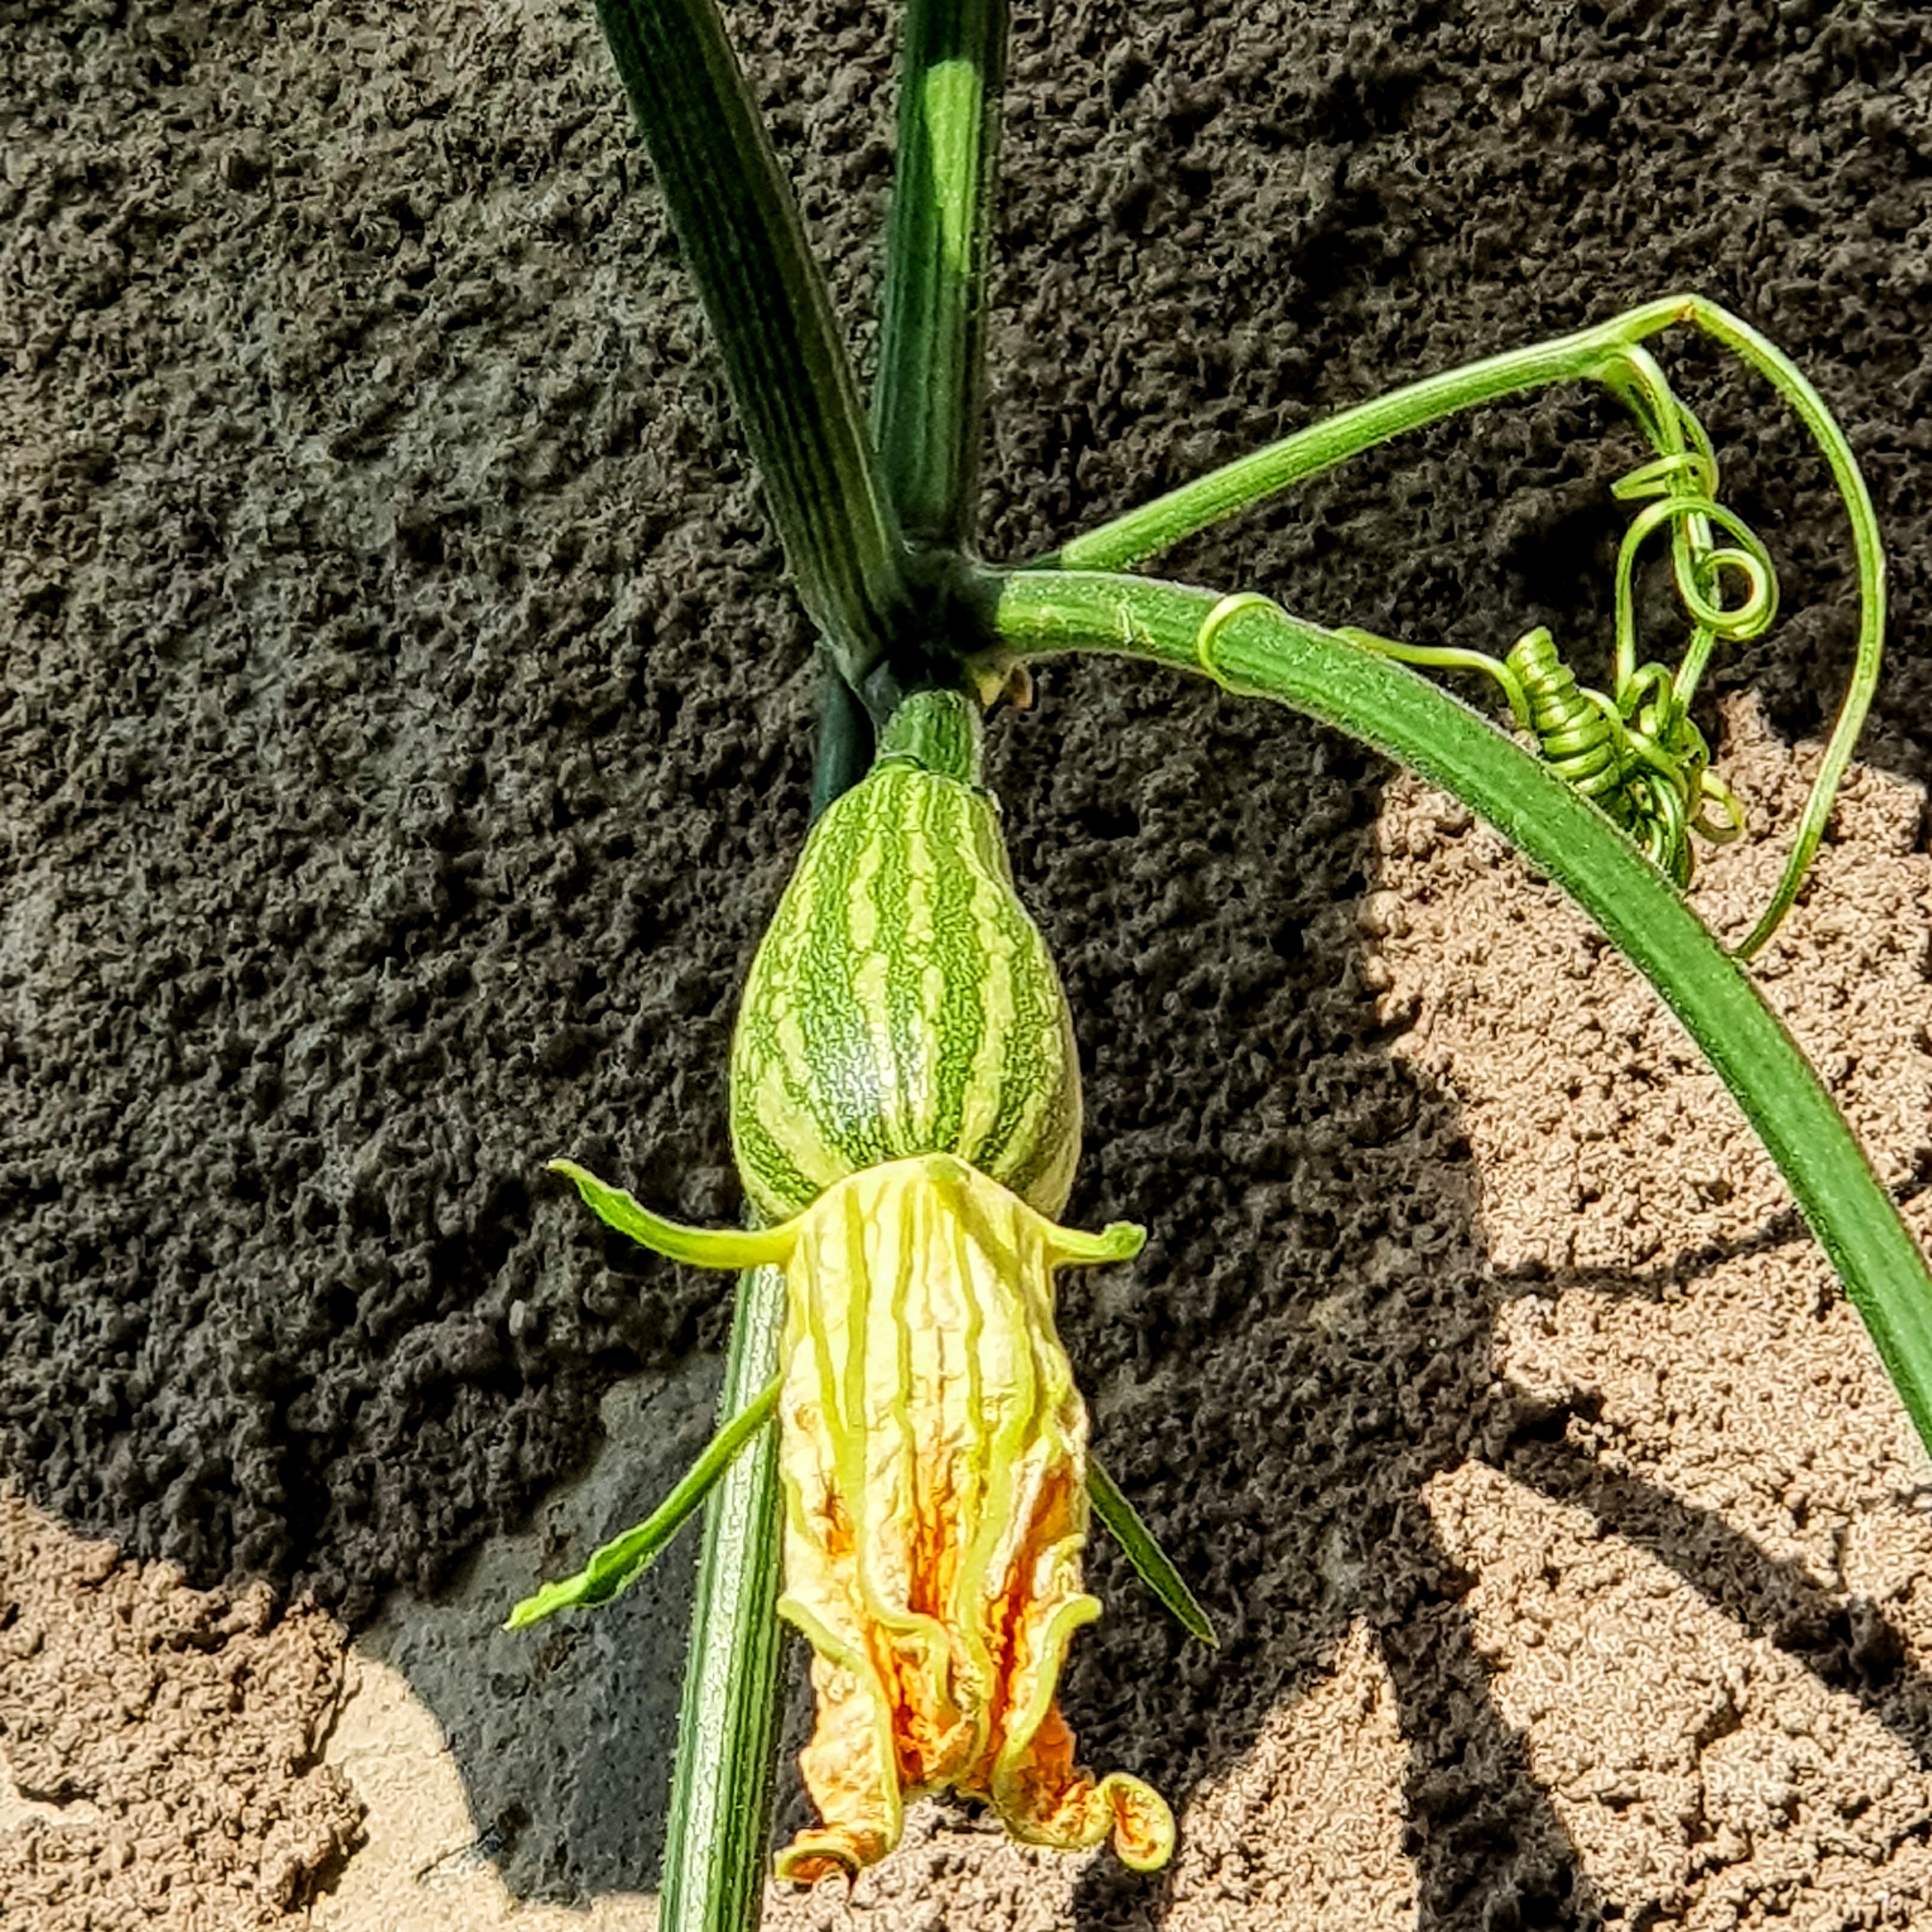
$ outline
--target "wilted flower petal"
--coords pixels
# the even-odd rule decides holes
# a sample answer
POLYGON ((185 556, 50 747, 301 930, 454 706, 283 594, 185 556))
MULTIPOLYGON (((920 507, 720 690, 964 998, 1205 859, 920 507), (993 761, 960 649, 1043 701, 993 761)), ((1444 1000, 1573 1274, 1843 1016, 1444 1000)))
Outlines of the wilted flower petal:
POLYGON ((1119 1258, 1138 1249, 1138 1231, 1120 1226, 1096 1238, 1058 1228, 1004 1187, 954 1157, 934 1154, 869 1168, 831 1186, 794 1222, 779 1412, 786 1505, 784 1615, 813 1644, 819 1718, 801 1766, 824 1822, 781 1855, 778 1875, 803 1882, 874 1862, 898 1841, 904 1794, 945 1787, 989 1802, 1021 1840, 1070 1850, 1112 1839, 1123 1861, 1143 1870, 1164 1864, 1174 1841, 1171 1814, 1150 1788, 1119 1773, 1095 1783, 1074 1766, 1072 1740, 1052 1696, 1072 1633, 1100 1610, 1081 1586, 1080 1557, 1087 1528, 1086 1414, 1054 1325, 1052 1269, 1065 1262, 1119 1258))

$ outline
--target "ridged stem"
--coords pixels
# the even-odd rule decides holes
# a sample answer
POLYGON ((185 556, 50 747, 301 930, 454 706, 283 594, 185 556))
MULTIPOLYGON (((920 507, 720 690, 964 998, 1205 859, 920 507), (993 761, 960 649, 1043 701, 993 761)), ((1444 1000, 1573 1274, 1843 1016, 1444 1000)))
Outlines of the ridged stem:
POLYGON ((886 484, 908 533, 916 543, 956 550, 969 542, 974 526, 984 388, 985 291, 1009 22, 1008 0, 910 0, 905 10, 900 54, 897 155, 888 230, 880 364, 872 417, 886 484))
MULTIPOLYGON (((760 1916, 776 1752, 782 1636, 775 1611, 781 1580, 782 1488, 777 1470, 777 1430, 769 1427, 728 1468, 707 1502, 669 1813, 658 1932, 754 1932, 760 1916)), ((736 1416, 776 1376, 788 1299, 782 1274, 766 1267, 740 1277, 718 1412, 722 1420, 736 1416)), ((829 671, 823 688, 811 812, 813 822, 868 769, 874 749, 872 722, 850 687, 829 671)))
MULTIPOLYGON (((668 1818, 658 1932, 752 1932, 759 1922, 766 1862, 783 1635, 776 1616, 781 1501, 776 1429, 766 1428, 728 1468, 708 1498, 668 1818)), ((776 1374, 787 1303, 784 1276, 776 1268, 758 1268, 741 1276, 718 1414, 728 1420, 755 1400, 776 1374)))
POLYGON ((724 368, 734 400, 805 608, 848 683, 860 686, 905 629, 914 602, 901 531, 869 440, 852 372, 796 206, 712 0, 596 0, 597 13, 650 153, 724 368))
POLYGON ((1466 706, 1420 676, 1332 632, 1295 620, 1266 600, 1109 574, 1030 572, 1005 580, 992 614, 1005 649, 1022 658, 1075 650, 1143 658, 1211 676, 1234 692, 1275 698, 1400 760, 1483 814, 1582 908, 1658 991, 1731 1091, 1780 1170, 1858 1309, 1922 1440, 1932 1450, 1932 1274, 1828 1092, 1750 978, 1696 917, 1682 897, 1607 820, 1543 764, 1466 706))

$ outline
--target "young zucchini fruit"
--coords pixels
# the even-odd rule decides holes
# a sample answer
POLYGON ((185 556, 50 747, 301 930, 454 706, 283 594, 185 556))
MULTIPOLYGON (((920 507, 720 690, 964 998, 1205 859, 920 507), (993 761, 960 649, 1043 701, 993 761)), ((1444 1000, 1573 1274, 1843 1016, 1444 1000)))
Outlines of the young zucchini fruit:
POLYGON ((889 1160, 932 1152, 952 1153, 1048 1216, 1064 1209, 1078 1160, 1082 1101, 1071 1012, 1043 938, 1016 895, 994 800, 980 784, 980 722, 969 699, 935 692, 903 705, 883 734, 878 758, 865 779, 833 802, 815 828, 752 967, 733 1042, 730 1124, 740 1170, 756 1209, 774 1221, 798 1212, 840 1178, 889 1160))
POLYGON ((516 1607, 512 1628, 565 1607, 604 1601, 641 1572, 743 1444, 776 1412, 786 1506, 783 1615, 812 1644, 818 1720, 801 1767, 823 1821, 778 1856, 777 1875, 802 1883, 874 1863, 897 1843, 907 1795, 945 1788, 986 1800, 1023 1842, 1076 1850, 1110 1838, 1124 1863, 1147 1870, 1166 1863, 1174 1840, 1172 1814, 1150 1786, 1120 1772, 1094 1780, 1078 1768, 1054 1690, 1072 1632, 1100 1613, 1080 1579, 1090 1502, 1185 1627, 1211 1643, 1208 1621, 1136 1515, 1088 1456, 1087 1417, 1054 1325, 1054 1269, 1131 1257, 1143 1235, 1124 1222, 1090 1236, 1058 1226, 1078 1161, 1081 1095, 1070 1011, 1043 939, 1016 896, 994 802, 981 784, 980 714, 962 694, 932 692, 910 700, 886 727, 874 768, 816 826, 752 968, 733 1048, 730 1104, 734 1150, 760 1228, 708 1232, 669 1223, 569 1162, 555 1162, 602 1219, 658 1252, 704 1265, 782 1267, 789 1299, 778 1378, 721 1433, 656 1516, 516 1607))

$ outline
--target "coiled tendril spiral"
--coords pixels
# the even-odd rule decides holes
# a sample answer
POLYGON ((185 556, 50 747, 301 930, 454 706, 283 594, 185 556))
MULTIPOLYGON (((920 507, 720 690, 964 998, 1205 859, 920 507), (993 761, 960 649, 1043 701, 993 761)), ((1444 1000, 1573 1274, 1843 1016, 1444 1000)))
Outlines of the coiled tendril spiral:
POLYGON ((1352 627, 1343 633, 1382 653, 1423 665, 1484 671, 1501 687, 1520 727, 1532 736, 1547 764, 1606 812, 1679 887, 1689 884, 1694 867, 1693 836, 1718 844, 1738 838, 1747 823, 1741 801, 1712 768, 1709 744, 1689 714, 1692 698, 1718 644, 1744 643, 1763 634, 1776 615, 1778 586, 1766 548, 1739 516, 1718 500, 1718 468, 1706 431, 1646 354, 1631 356, 1624 395, 1662 453, 1617 480, 1612 492, 1620 501, 1642 502, 1621 542, 1616 571, 1612 690, 1607 694, 1581 684, 1546 628, 1532 629, 1500 660, 1480 652, 1407 646, 1352 627), (1673 584, 1691 628, 1678 667, 1639 661, 1634 575, 1644 545, 1660 532, 1668 533, 1673 584))

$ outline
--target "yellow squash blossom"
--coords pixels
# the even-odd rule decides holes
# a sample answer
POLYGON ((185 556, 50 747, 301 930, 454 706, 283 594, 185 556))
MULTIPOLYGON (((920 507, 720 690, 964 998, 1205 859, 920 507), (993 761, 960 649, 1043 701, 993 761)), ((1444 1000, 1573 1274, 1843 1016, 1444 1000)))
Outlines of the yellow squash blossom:
MULTIPOLYGON (((1095 1237, 1060 1227, 958 1157, 934 1154, 884 1163, 846 1178, 778 1228, 742 1232, 692 1229, 663 1220, 570 1162, 556 1162, 601 1218, 654 1250, 699 1265, 782 1268, 789 1303, 776 1399, 785 1504, 784 1616, 812 1644, 818 1720, 801 1767, 823 1821, 778 1856, 778 1876, 802 1883, 874 1864, 898 1842, 907 1796, 946 1788, 988 1802, 1022 1841, 1070 1850, 1112 1840, 1123 1862, 1143 1871, 1165 1864, 1174 1842, 1169 1808, 1149 1786, 1121 1773, 1094 1780, 1075 1765, 1073 1739, 1053 1696, 1071 1634, 1100 1612, 1080 1576, 1089 1512, 1086 1414, 1054 1326, 1052 1274, 1057 1266, 1126 1258, 1139 1250, 1142 1231, 1122 1222, 1095 1237)), ((633 1578, 682 1516, 652 1535, 648 1526, 602 1550, 580 1576, 547 1586, 512 1613, 517 1628, 565 1606, 602 1600, 633 1578)), ((750 1432, 736 1426, 720 1437, 720 1467, 750 1432)), ((760 1402, 740 1423, 770 1413, 760 1402)))
POLYGON ((1122 1226, 1097 1238, 1062 1230, 961 1160, 938 1154, 871 1168, 835 1186, 795 1222, 782 1372, 780 1463, 786 1498, 783 1615, 812 1645, 818 1722, 801 1767, 824 1822, 780 1856, 778 1875, 802 1881, 875 1862, 898 1840, 905 1794, 946 1787, 989 1802, 1018 1839, 1070 1850, 1112 1839, 1124 1863, 1144 1870, 1165 1863, 1174 1835, 1168 1808, 1148 1786, 1119 1773, 1094 1782, 1074 1767, 1072 1739, 1052 1694, 1071 1635, 1100 1609, 1082 1587, 1080 1558, 1088 1527, 1086 1414, 1054 1328, 1052 1270, 1058 1264, 1121 1258, 1138 1250, 1139 1232, 1122 1226))

